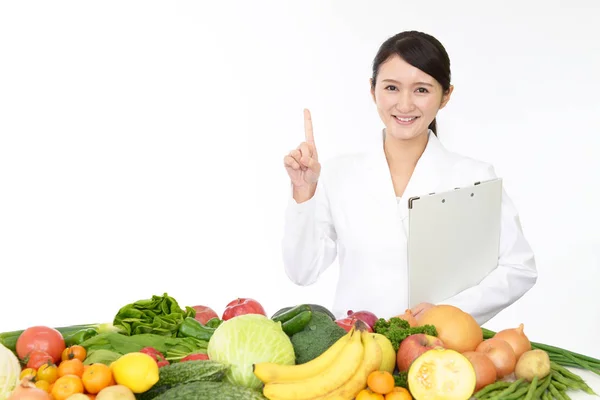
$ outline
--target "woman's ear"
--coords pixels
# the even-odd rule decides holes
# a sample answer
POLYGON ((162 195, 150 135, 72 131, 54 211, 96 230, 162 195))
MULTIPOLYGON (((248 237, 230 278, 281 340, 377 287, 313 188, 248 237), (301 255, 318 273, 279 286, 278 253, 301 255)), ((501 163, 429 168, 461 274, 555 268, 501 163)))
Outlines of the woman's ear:
POLYGON ((370 78, 369 79, 370 90, 371 96, 374 102, 376 102, 375 91, 373 80, 374 79, 370 78))
POLYGON ((441 109, 445 107, 449 101, 454 88, 452 84, 447 91, 443 94, 441 103, 440 108, 441 109))

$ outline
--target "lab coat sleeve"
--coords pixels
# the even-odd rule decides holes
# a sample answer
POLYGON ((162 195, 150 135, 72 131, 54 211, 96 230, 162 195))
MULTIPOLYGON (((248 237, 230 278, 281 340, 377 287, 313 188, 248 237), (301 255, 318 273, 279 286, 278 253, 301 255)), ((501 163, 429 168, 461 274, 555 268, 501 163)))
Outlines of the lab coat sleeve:
POLYGON ((332 264, 337 255, 337 236, 331 215, 330 205, 325 185, 322 177, 317 184, 317 188, 313 197, 306 202, 298 203, 294 200, 291 194, 291 189, 285 214, 283 238, 282 242, 283 262, 285 271, 290 280, 296 284, 303 286, 315 283, 323 272, 332 264))
MULTIPOLYGON (((501 225, 499 259, 498 266, 476 286, 469 288, 450 298, 439 303, 453 305, 472 315, 481 326, 494 317, 501 311, 514 303, 533 287, 537 280, 537 269, 533 252, 523 233, 516 208, 504 189, 501 208, 501 225)), ((488 169, 489 179, 496 176, 492 166, 488 169)))

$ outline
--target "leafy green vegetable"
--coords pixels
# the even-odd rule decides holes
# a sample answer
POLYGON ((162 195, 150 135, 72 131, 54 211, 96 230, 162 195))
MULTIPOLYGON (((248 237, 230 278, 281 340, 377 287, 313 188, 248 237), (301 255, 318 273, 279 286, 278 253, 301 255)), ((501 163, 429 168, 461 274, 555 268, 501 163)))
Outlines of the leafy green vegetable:
POLYGON ((253 364, 264 362, 270 362, 285 365, 293 365, 295 360, 294 349, 290 340, 283 330, 280 322, 275 322, 263 315, 257 314, 247 314, 237 316, 222 323, 214 332, 209 342, 207 352, 209 359, 232 367, 226 372, 225 381, 230 383, 253 389, 260 389, 263 384, 253 373, 253 364))
POLYGON ((164 354, 167 360, 178 360, 190 354, 197 353, 206 353, 208 342, 189 337, 183 338, 175 338, 153 334, 141 334, 129 336, 118 333, 103 333, 95 336, 85 341, 81 345, 86 349, 88 353, 100 349, 108 350, 122 355, 128 353, 137 352, 146 347, 152 347, 164 354))
POLYGON ((85 365, 90 365, 96 363, 100 363, 104 364, 108 366, 122 356, 122 354, 110 350, 102 349, 91 350, 91 351, 87 353, 85 360, 83 363, 85 365))
POLYGON ((408 371, 403 371, 405 372, 395 372, 393 375, 395 382, 395 386, 404 387, 402 388, 408 389, 408 371))
POLYGON ((376 321, 373 327, 373 331, 383 335, 389 339, 393 346, 395 351, 397 352, 402 341, 411 335, 423 333, 428 335, 437 337, 438 335, 436 328, 432 325, 427 325, 411 328, 408 322, 398 317, 392 317, 387 321, 381 318, 376 321))
POLYGON ((291 336, 291 341, 293 345, 296 359, 296 364, 303 364, 317 357, 324 352, 338 340, 347 333, 345 330, 338 325, 326 314, 315 310, 310 321, 303 330, 291 336))
POLYGON ((127 305, 120 309, 114 319, 113 325, 123 328, 123 333, 127 335, 152 334, 175 337, 181 324, 186 317, 195 317, 196 311, 191 307, 187 306, 183 310, 179 305, 175 299, 164 293, 163 296, 153 295, 151 299, 143 299, 127 305))

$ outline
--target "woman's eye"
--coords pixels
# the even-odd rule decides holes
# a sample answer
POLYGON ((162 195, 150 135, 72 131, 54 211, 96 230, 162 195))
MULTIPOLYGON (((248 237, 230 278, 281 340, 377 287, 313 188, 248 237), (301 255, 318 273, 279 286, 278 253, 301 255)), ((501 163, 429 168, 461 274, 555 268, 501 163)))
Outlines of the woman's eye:
POLYGON ((417 89, 418 93, 428 93, 428 90, 426 88, 422 87, 417 89))
POLYGON ((386 88, 386 90, 396 90, 397 88, 396 86, 392 85, 388 85, 386 88))

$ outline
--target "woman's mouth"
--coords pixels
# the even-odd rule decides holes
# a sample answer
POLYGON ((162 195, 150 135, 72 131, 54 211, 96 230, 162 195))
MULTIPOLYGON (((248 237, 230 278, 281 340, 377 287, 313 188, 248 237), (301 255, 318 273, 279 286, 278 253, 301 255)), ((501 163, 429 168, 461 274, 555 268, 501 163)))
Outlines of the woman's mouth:
POLYGON ((409 125, 413 123, 418 118, 417 116, 405 117, 393 116, 397 123, 398 123, 402 125, 409 125))

